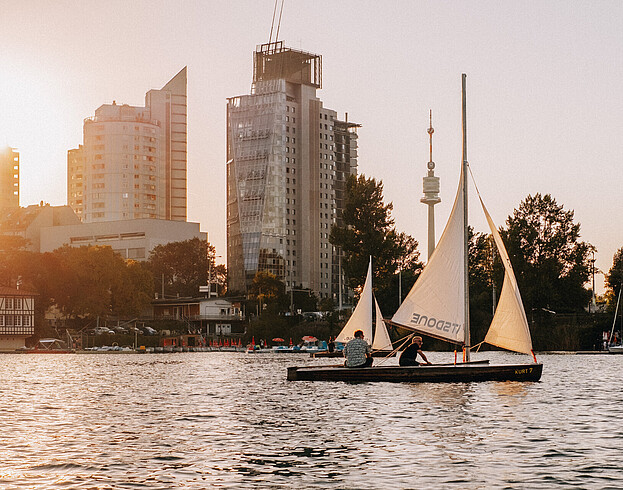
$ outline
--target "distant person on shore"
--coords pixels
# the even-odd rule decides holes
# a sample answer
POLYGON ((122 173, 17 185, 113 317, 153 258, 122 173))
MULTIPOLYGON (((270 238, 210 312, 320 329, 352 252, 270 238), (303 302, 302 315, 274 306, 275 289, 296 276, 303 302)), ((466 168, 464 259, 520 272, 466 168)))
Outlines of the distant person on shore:
POLYGON ((371 349, 369 344, 364 339, 364 334, 362 330, 358 330, 354 332, 354 338, 348 342, 344 348, 343 352, 346 359, 344 366, 350 368, 357 368, 368 367, 372 365, 373 359, 371 355, 371 349))
POLYGON ((330 337, 328 344, 328 351, 329 353, 333 353, 335 350, 335 343, 332 337, 330 337))
POLYGON ((419 366, 421 363, 417 361, 417 357, 419 354, 425 365, 431 365, 427 358, 421 349, 423 341, 421 336, 414 336, 410 345, 405 349, 400 357, 399 362, 399 366, 419 366))

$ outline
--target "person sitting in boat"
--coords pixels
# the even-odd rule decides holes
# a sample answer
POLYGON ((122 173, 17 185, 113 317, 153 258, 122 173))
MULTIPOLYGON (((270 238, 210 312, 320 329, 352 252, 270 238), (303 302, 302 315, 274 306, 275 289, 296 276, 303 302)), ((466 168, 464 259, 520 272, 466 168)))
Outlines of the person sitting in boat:
POLYGON ((372 365, 373 359, 371 355, 371 349, 369 344, 364 339, 364 334, 362 330, 358 330, 354 332, 354 338, 347 343, 343 350, 343 353, 346 358, 344 365, 349 368, 355 368, 368 367, 372 365))
POLYGON ((421 349, 423 341, 421 336, 414 336, 411 343, 403 352, 399 360, 399 366, 418 366, 421 364, 417 360, 418 353, 426 365, 431 365, 427 358, 421 349))

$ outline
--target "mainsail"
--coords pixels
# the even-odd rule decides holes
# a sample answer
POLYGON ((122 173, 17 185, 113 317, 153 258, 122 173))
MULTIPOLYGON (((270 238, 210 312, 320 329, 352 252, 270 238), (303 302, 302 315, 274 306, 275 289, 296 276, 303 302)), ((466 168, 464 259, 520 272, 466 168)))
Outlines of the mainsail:
POLYGON ((480 202, 505 269, 504 279, 499 301, 491 324, 484 341, 492 345, 509 350, 529 354, 532 350, 531 338, 528 324, 519 289, 508 254, 501 237, 481 197, 479 196, 480 202))
POLYGON ((461 171, 460 183, 451 213, 441 238, 430 259, 411 290, 392 318, 392 323, 434 337, 456 343, 462 343, 464 338, 465 309, 464 302, 464 245, 463 200, 463 175, 461 171))

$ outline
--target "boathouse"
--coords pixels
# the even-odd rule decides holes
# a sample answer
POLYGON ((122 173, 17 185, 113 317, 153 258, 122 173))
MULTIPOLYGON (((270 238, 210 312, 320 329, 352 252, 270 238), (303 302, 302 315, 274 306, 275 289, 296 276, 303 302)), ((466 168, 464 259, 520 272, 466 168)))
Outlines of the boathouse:
POLYGON ((189 331, 203 334, 209 339, 218 339, 223 337, 232 338, 241 337, 245 332, 245 323, 240 303, 223 298, 212 298, 201 297, 197 298, 156 299, 152 301, 153 316, 154 320, 175 320, 185 322, 189 327, 189 331))
POLYGON ((0 351, 13 351, 25 347, 25 340, 34 334, 34 317, 35 293, 31 293, 23 290, 0 286, 0 351))

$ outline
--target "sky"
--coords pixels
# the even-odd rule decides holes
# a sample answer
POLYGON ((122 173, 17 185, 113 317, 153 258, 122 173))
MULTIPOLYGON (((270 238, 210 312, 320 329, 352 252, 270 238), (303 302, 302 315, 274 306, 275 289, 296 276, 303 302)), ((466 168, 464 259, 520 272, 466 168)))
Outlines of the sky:
MULTIPOLYGON (((441 203, 435 207, 438 239, 454 199, 461 161, 461 73, 467 73, 468 160, 484 201, 499 227, 528 194, 549 193, 581 223, 581 239, 597 247, 596 266, 605 273, 610 269, 614 253, 623 245, 623 97, 621 93, 623 74, 623 1, 466 1, 285 0, 279 36, 288 46, 322 55, 322 89, 317 93, 325 106, 362 125, 359 131, 359 172, 383 181, 385 200, 393 202, 396 227, 418 239, 423 260, 426 256, 427 207, 419 202, 428 159, 429 110, 433 110, 434 144, 433 157, 441 184, 441 203)), ((0 145, 17 148, 20 153, 21 206, 43 202, 66 205, 66 151, 82 143, 82 123, 101 105, 115 102, 142 106, 147 90, 160 88, 186 65, 188 69, 188 220, 198 222, 225 262, 226 248, 226 98, 249 93, 252 79, 252 54, 256 46, 269 40, 275 0, 184 1, 108 0, 55 1, 0 0, 0 145)), ((477 231, 486 231, 486 223, 472 198, 469 218, 477 231)), ((596 276, 598 294, 603 287, 603 275, 596 276)))

